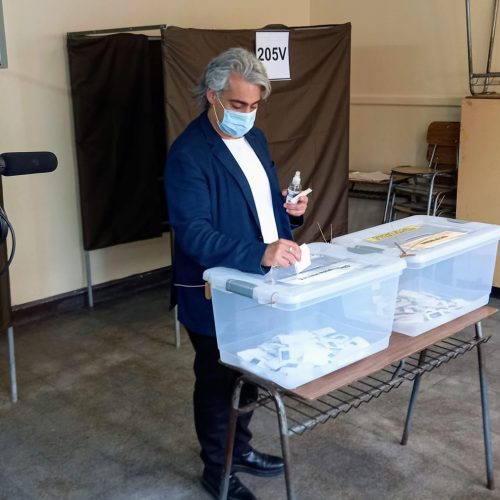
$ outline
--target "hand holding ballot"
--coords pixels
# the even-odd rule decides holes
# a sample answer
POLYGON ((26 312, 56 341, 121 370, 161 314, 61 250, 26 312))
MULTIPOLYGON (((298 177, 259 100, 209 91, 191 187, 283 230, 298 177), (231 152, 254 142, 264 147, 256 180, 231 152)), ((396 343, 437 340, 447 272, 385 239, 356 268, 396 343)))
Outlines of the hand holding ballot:
POLYGON ((297 273, 308 267, 311 263, 311 259, 309 247, 305 244, 300 245, 290 240, 281 239, 268 245, 262 261, 262 266, 273 267, 286 267, 295 266, 295 272, 297 273))
POLYGON ((285 239, 280 239, 272 243, 268 244, 262 259, 261 264, 266 267, 288 267, 301 260, 301 249, 298 244, 293 241, 285 239))

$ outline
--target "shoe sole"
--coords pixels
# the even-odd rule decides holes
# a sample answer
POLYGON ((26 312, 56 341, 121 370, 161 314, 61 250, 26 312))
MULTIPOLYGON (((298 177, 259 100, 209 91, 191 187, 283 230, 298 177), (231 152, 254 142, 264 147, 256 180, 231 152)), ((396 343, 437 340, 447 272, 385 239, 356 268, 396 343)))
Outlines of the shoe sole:
POLYGON ((232 472, 236 473, 237 472, 241 472, 253 475, 259 477, 274 477, 283 474, 284 470, 284 465, 282 468, 274 470, 259 470, 251 467, 240 465, 232 465, 232 472))

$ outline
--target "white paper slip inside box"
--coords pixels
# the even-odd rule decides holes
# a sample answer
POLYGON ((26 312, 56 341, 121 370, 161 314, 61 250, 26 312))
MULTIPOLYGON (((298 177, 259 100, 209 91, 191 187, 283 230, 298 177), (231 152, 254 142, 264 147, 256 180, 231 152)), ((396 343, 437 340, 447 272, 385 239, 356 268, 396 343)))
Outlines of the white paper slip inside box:
POLYGON ((500 230, 500 226, 491 224, 430 216, 419 215, 405 218, 335 238, 332 243, 345 247, 352 255, 361 252, 366 255, 391 255, 396 259, 403 260, 407 263, 399 282, 393 330, 413 337, 446 323, 488 303, 491 290, 500 230))

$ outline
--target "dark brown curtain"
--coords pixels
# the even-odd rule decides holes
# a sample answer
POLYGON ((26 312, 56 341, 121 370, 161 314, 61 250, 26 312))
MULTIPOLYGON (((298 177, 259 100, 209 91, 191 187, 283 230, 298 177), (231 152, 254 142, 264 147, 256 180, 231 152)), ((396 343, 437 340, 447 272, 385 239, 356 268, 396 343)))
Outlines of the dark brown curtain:
MULTIPOLYGON (((11 302, 10 295, 9 276, 8 271, 0 276, 0 332, 4 332, 11 324, 11 302)), ((6 243, 0 245, 0 269, 3 268, 7 259, 7 246, 6 243)), ((3 208, 3 202, 2 181, 0 176, 0 204, 3 208)))
MULTIPOLYGON (((327 238, 347 232, 350 71, 350 24, 312 27, 289 28, 289 42, 291 81, 272 81, 272 93, 268 101, 260 106, 257 115, 257 125, 265 131, 282 186, 287 187, 296 169, 301 171, 304 188, 313 188, 304 226, 294 233, 299 243, 321 240, 320 226, 327 238)), ((231 47, 240 46, 255 52, 255 30, 207 30, 170 27, 162 31, 167 139, 169 145, 200 111, 194 105, 192 93, 208 61, 221 52, 231 47)))
POLYGON ((165 203, 162 199, 161 179, 166 149, 163 104, 163 82, 160 40, 150 40, 146 35, 128 34, 115 34, 107 36, 68 38, 67 44, 73 104, 84 248, 90 250, 160 236, 164 228, 162 224, 166 221, 165 203))

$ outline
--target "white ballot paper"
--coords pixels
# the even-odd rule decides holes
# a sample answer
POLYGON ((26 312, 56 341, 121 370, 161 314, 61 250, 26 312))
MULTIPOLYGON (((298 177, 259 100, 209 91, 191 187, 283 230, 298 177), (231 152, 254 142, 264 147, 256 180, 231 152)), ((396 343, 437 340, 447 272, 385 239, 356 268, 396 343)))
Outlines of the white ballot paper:
POLYGON ((258 367, 275 372, 285 370, 289 376, 295 371, 299 374, 306 364, 315 367, 338 364, 347 357, 352 356, 370 347, 370 343, 362 337, 337 333, 335 329, 330 327, 326 327, 310 331, 306 330, 296 330, 286 334, 280 334, 252 348, 240 351, 236 354, 250 367, 258 367))
POLYGON ((294 264, 296 273, 299 273, 309 266, 311 265, 311 256, 309 247, 305 243, 301 245, 300 244, 301 254, 301 260, 297 262, 294 264))

